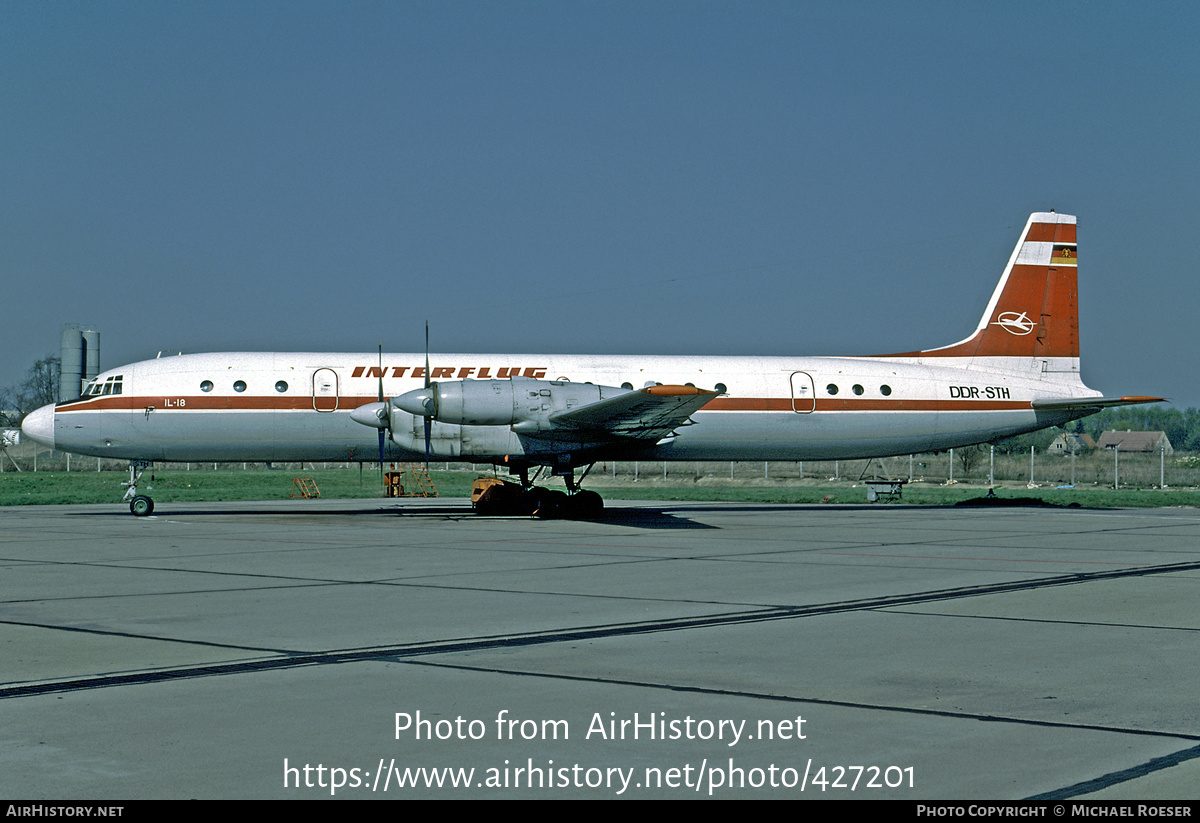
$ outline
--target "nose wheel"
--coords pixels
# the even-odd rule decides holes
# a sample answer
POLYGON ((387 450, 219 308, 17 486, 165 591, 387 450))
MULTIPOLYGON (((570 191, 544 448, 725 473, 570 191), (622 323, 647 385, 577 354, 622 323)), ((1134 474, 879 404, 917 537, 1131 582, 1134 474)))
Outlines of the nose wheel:
POLYGON ((153 466, 153 461, 130 461, 130 480, 123 484, 127 489, 123 500, 128 500, 131 513, 136 516, 141 517, 147 516, 152 513, 154 506, 152 499, 146 495, 138 493, 138 484, 145 469, 153 466))

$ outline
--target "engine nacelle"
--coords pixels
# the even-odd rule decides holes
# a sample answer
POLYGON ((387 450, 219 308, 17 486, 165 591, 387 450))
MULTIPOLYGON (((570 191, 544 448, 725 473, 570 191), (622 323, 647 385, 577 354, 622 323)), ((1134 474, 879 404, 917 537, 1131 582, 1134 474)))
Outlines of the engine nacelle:
POLYGON ((506 379, 466 380, 431 383, 430 387, 411 391, 392 399, 391 404, 418 417, 428 417, 443 423, 478 426, 511 426, 523 423, 543 423, 552 413, 578 407, 629 392, 629 389, 520 377, 506 379))

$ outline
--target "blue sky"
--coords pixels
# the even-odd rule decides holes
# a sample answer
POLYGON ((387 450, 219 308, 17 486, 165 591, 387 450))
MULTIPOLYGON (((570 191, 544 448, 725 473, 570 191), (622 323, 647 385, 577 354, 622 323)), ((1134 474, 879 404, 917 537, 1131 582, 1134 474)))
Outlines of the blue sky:
POLYGON ((1079 216, 1083 377, 1106 394, 1162 394, 1181 407, 1200 405, 1194 356, 1200 307, 1196 278, 1200 139, 1200 11, 1190 3, 729 2, 2 2, 0 7, 0 283, 4 284, 0 386, 18 381, 34 359, 56 351, 64 323, 89 323, 99 330, 104 369, 167 351, 298 350, 420 351, 428 318, 434 351, 766 354, 868 354, 946 345, 973 330, 1029 212, 1053 209, 1079 216))

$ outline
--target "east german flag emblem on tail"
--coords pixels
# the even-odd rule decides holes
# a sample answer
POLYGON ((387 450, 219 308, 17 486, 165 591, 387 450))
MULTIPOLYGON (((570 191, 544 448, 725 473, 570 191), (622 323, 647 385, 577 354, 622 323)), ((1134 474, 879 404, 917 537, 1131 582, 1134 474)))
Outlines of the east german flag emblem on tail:
POLYGON ((1075 245, 1067 245, 1055 244, 1052 251, 1051 262, 1052 265, 1077 265, 1077 250, 1075 245))

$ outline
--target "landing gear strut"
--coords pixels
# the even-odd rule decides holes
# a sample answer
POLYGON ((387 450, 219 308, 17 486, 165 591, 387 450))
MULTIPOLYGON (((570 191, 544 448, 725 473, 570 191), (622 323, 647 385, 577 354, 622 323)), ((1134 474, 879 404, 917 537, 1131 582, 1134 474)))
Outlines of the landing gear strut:
POLYGON ((129 469, 130 473, 130 480, 122 485, 127 487, 123 500, 129 501, 131 513, 138 517, 146 516, 152 513, 154 506, 152 499, 148 496, 138 493, 138 484, 145 469, 153 466, 153 461, 145 461, 131 460, 129 469))

